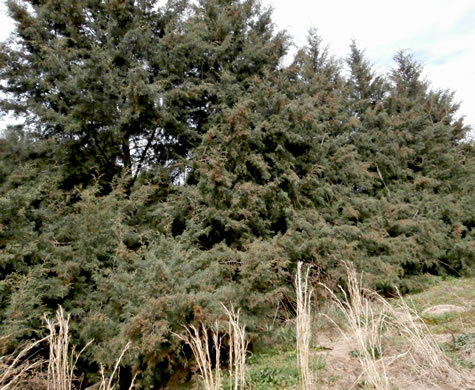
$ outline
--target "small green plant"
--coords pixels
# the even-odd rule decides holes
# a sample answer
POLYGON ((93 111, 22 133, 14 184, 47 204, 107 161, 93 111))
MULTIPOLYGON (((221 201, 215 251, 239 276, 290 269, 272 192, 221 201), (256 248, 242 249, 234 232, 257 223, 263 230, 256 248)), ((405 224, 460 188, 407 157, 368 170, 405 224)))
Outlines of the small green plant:
MULTIPOLYGON (((371 350, 372 349, 367 350, 367 354, 375 359, 380 359, 382 356, 382 350, 381 346, 376 346, 371 350)), ((357 349, 353 349, 355 350, 352 350, 348 353, 350 357, 359 359, 363 357, 364 355, 357 349)))
POLYGON ((282 371, 276 368, 267 367, 254 371, 249 377, 248 381, 251 388, 259 389, 265 387, 275 387, 290 386, 296 383, 296 376, 297 372, 282 371))
POLYGON ((322 356, 317 356, 317 357, 311 360, 310 367, 312 371, 312 372, 316 372, 317 370, 321 370, 325 368, 326 366, 326 361, 324 357, 322 356))
POLYGON ((296 361, 296 352, 294 348, 290 350, 280 349, 274 349, 268 350, 264 353, 258 353, 249 357, 248 362, 249 364, 246 377, 246 383, 248 388, 253 389, 279 389, 298 386, 299 380, 299 373, 296 361))
POLYGON ((475 368, 475 359, 474 361, 473 356, 475 349, 475 333, 466 333, 458 335, 452 335, 452 344, 448 346, 448 354, 453 355, 453 359, 462 367, 466 368, 471 369, 475 368))
POLYGON ((454 350, 463 352, 475 349, 475 333, 466 333, 459 335, 455 336, 455 335, 452 337, 453 345, 454 350))

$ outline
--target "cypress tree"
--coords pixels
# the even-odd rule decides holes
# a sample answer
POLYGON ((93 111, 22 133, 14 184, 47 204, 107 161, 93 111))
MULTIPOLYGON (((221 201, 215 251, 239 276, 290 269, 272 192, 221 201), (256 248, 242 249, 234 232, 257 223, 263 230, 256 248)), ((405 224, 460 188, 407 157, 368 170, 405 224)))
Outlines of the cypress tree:
POLYGON ((9 2, 10 11, 17 23, 17 35, 1 47, 2 111, 11 111, 26 118, 25 124, 9 130, 0 142, 0 334, 16 333, 18 339, 41 335, 40 317, 60 305, 73 314, 72 337, 79 344, 96 339, 79 364, 92 384, 99 363, 114 365, 113 351, 119 352, 125 340, 132 340, 135 347, 123 364, 125 376, 140 371, 139 385, 146 387, 164 386, 175 370, 184 366, 180 343, 170 332, 181 332, 183 324, 215 321, 221 313, 220 301, 240 306, 250 337, 258 341, 263 322, 274 316, 275 308, 291 306, 293 273, 298 260, 310 263, 321 278, 336 281, 340 276, 340 260, 352 260, 378 290, 391 294, 394 284, 406 291, 420 288, 426 274, 466 274, 474 267, 473 145, 463 140, 468 129, 456 115, 458 107, 450 91, 434 91, 422 77, 422 68, 407 52, 396 53, 394 69, 387 75, 378 75, 354 41, 347 59, 348 77, 341 69, 343 63, 330 54, 315 30, 310 30, 307 45, 299 50, 287 67, 281 62, 289 44, 286 34, 274 32, 270 12, 254 0, 169 1, 163 6, 152 0, 40 1, 9 2))
MULTIPOLYGON (((241 3, 230 1, 204 1, 195 7, 184 1, 171 1, 160 7, 153 1, 112 0, 95 2, 82 0, 73 2, 55 1, 40 1, 8 2, 10 14, 17 23, 17 31, 13 40, 2 45, 1 78, 7 81, 1 88, 8 96, 2 100, 1 107, 27 117, 26 128, 39 137, 53 137, 62 144, 63 160, 71 172, 69 185, 90 180, 93 168, 107 181, 122 170, 131 170, 135 177, 144 169, 153 166, 169 167, 175 162, 188 158, 189 150, 198 143, 209 115, 215 111, 219 97, 216 85, 225 71, 240 82, 250 74, 259 74, 264 64, 278 62, 285 49, 281 38, 272 38, 269 11, 263 12, 254 0, 241 3)), ((180 163, 172 172, 178 177, 180 163)))
MULTIPOLYGON (((423 273, 463 273, 469 269, 459 265, 450 265, 447 257, 451 251, 452 230, 461 223, 462 206, 471 196, 466 186, 459 181, 459 177, 467 177, 473 163, 466 160, 466 153, 471 147, 462 140, 468 129, 454 115, 459 106, 453 102, 453 94, 447 91, 432 91, 428 82, 422 79, 422 66, 414 60, 410 54, 399 52, 394 57, 396 65, 389 75, 387 83, 374 75, 364 57, 358 56, 362 53, 352 44, 349 62, 351 73, 349 80, 350 92, 356 99, 356 125, 351 137, 362 163, 366 164, 372 179, 362 188, 372 197, 373 209, 369 208, 359 201, 351 206, 359 216, 357 220, 367 237, 358 244, 363 251, 360 255, 369 265, 361 266, 369 270, 379 263, 379 268, 386 269, 387 275, 401 275, 403 289, 416 288, 423 273), (450 208, 456 216, 450 220, 442 215, 450 208), (387 267, 393 268, 389 273, 387 267)), ((379 288, 391 290, 391 284, 396 282, 390 277, 379 281, 379 288)), ((473 262, 473 255, 469 249, 462 256, 462 263, 473 262)))

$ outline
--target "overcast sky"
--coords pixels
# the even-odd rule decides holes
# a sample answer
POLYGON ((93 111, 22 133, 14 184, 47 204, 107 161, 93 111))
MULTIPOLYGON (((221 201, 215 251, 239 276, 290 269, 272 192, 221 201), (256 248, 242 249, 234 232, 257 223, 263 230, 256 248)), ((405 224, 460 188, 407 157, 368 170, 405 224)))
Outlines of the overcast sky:
MULTIPOLYGON (((329 44, 331 52, 339 57, 346 57, 351 39, 356 39, 360 48, 365 49, 369 58, 380 72, 387 71, 392 65, 392 57, 399 49, 409 49, 425 68, 425 75, 435 88, 449 88, 456 92, 455 99, 462 102, 460 114, 466 116, 466 122, 475 129, 475 0, 400 0, 396 1, 374 0, 335 0, 331 1, 303 0, 263 0, 264 4, 274 7, 274 20, 278 29, 286 29, 293 37, 296 45, 304 45, 308 28, 313 27, 317 28, 325 43, 329 44)), ((4 0, 0 0, 0 40, 5 40, 12 28, 12 24, 5 15, 4 0)))
POLYGON ((392 58, 398 50, 409 49, 418 61, 424 65, 425 75, 434 88, 448 88, 456 92, 455 99, 462 102, 459 115, 465 115, 466 121, 475 130, 475 0, 399 0, 395 1, 375 0, 335 0, 331 1, 303 0, 263 0, 264 4, 274 7, 274 19, 278 29, 286 29, 293 37, 297 45, 304 45, 309 27, 315 27, 326 44, 330 45, 330 51, 338 57, 346 57, 351 40, 355 38, 359 47, 365 50, 368 57, 379 72, 386 72, 393 64, 392 58))

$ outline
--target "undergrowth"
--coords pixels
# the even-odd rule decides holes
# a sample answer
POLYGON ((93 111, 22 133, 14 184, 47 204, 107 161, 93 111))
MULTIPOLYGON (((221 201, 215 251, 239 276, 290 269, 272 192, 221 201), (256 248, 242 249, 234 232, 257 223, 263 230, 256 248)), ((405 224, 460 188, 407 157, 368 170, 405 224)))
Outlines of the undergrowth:
MULTIPOLYGON (((185 327, 182 333, 174 336, 191 347, 202 387, 206 390, 273 389, 337 389, 354 385, 380 390, 410 387, 421 383, 434 389, 462 389, 475 381, 474 374, 475 334, 470 326, 473 322, 473 294, 462 287, 473 284, 473 280, 458 281, 459 287, 441 281, 430 291, 415 295, 410 299, 399 295, 391 301, 363 287, 362 278, 349 263, 345 263, 346 275, 346 288, 341 288, 338 294, 323 284, 324 290, 332 303, 323 314, 312 300, 313 290, 308 277, 309 271, 299 264, 295 281, 297 303, 294 319, 267 329, 277 342, 271 348, 263 349, 262 345, 251 352, 248 347, 249 340, 238 310, 223 305, 224 320, 209 327, 205 325, 185 327), (442 314, 420 314, 429 303, 445 303, 454 294, 453 302, 467 307, 458 313, 442 314), (350 347, 339 363, 333 358, 334 350, 346 343, 350 347), (332 336, 335 341, 330 347, 324 338, 330 332, 329 323, 342 334, 340 338, 332 336), (356 373, 349 383, 343 384, 344 371, 335 370, 339 365, 348 371, 356 366, 356 373), (409 375, 403 383, 399 377, 400 372, 409 375), (439 341, 448 334, 444 342, 439 341)), ((54 319, 43 318, 48 334, 45 338, 25 344, 14 353, 0 357, 0 390, 10 390, 28 388, 55 390, 71 390, 81 388, 81 375, 75 372, 78 359, 94 340, 77 352, 69 340, 69 317, 60 306, 54 319), (42 358, 39 351, 46 346, 49 351, 47 359, 42 358)), ((118 389, 121 361, 133 345, 128 343, 117 358, 115 366, 108 372, 101 365, 98 382, 88 389, 109 390, 118 389)), ((128 388, 136 388, 135 377, 141 373, 137 370, 128 388)), ((9 336, 2 336, 0 342, 5 341, 9 336)))

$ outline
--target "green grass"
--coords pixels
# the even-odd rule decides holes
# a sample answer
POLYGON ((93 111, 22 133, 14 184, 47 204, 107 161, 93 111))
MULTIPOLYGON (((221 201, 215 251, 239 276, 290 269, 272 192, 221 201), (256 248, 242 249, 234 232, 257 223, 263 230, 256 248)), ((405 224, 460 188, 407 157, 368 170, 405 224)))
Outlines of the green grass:
POLYGON ((434 278, 434 283, 428 290, 411 296, 411 298, 417 311, 420 313, 425 309, 435 305, 448 304, 464 307, 469 310, 460 313, 456 312, 452 312, 441 315, 421 314, 422 317, 432 333, 437 334, 462 334, 468 329, 475 327, 475 278, 464 278, 460 279, 452 278, 446 279, 434 278))
MULTIPOLYGON (((278 346, 265 352, 260 352, 252 355, 248 358, 247 381, 249 388, 262 390, 271 389, 282 389, 297 388, 299 375, 297 364, 297 358, 295 348, 287 349, 278 346)), ((319 350, 313 347, 311 351, 313 358, 309 367, 315 372, 322 370, 325 366, 325 360, 319 356, 314 355, 319 350)))

